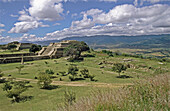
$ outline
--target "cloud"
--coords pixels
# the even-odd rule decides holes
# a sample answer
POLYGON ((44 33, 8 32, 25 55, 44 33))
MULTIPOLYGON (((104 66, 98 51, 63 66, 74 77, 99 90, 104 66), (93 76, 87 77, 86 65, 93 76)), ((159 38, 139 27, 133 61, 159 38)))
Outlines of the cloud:
POLYGON ((25 33, 29 31, 30 30, 40 27, 49 27, 49 25, 45 25, 41 22, 40 22, 35 18, 27 14, 27 12, 23 10, 23 11, 18 12, 21 14, 19 18, 18 19, 20 22, 15 23, 13 28, 9 31, 7 32, 10 33, 25 33))
POLYGON ((85 13, 84 16, 82 20, 80 21, 74 21, 72 22, 72 26, 70 27, 74 28, 78 28, 79 29, 84 28, 88 28, 92 26, 94 26, 94 21, 93 23, 92 19, 87 18, 87 16, 85 13))
POLYGON ((31 8, 30 6, 29 11, 30 15, 40 20, 44 20, 53 21, 60 20, 62 19, 61 14, 62 14, 64 9, 63 10, 63 5, 59 2, 62 2, 62 0, 31 0, 30 2, 31 8))
POLYGON ((53 26, 60 25, 62 25, 60 23, 57 23, 53 24, 53 26))
POLYGON ((12 2, 17 0, 2 0, 2 2, 12 2))
POLYGON ((18 15, 14 15, 12 14, 9 16, 14 17, 18 17, 18 15))
POLYGON ((111 2, 117 2, 117 0, 98 0, 100 1, 111 2))
POLYGON ((43 25, 43 23, 42 22, 34 21, 21 21, 23 22, 18 22, 14 24, 16 26, 12 28, 9 32, 10 33, 25 33, 32 29, 34 29, 40 27, 50 27, 47 25, 43 25))
POLYGON ((170 6, 168 5, 162 5, 160 4, 138 8, 132 5, 126 5, 128 4, 124 5, 117 6, 112 9, 108 12, 105 12, 101 10, 93 9, 80 13, 83 14, 83 19, 78 21, 74 21, 72 22, 72 26, 70 28, 66 28, 60 31, 56 31, 52 33, 48 33, 44 38, 44 40, 60 39, 68 37, 79 36, 79 37, 84 36, 103 35, 120 36, 124 35, 125 36, 145 35, 166 34, 170 34, 170 6))
POLYGON ((170 2, 170 0, 135 0, 134 3, 135 6, 139 6, 138 5, 142 6, 144 2, 148 2, 154 4, 154 3, 163 2, 165 1, 170 2))
POLYGON ((0 27, 5 27, 5 25, 1 23, 0 22, 0 27))
POLYGON ((4 29, 0 29, 0 33, 4 32, 5 30, 4 29))

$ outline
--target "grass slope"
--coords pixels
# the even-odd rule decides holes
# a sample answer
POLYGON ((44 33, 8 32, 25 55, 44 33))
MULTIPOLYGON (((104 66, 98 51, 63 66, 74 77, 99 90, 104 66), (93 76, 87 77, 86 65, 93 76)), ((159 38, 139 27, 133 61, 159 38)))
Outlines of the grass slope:
MULTIPOLYGON (((26 96, 30 96, 34 97, 30 100, 25 102, 11 104, 9 99, 5 96, 5 92, 0 89, 0 107, 1 105, 0 111, 23 111, 52 110, 56 110, 59 104, 63 104, 64 92, 66 89, 75 91, 77 95, 77 99, 84 96, 88 95, 91 90, 104 89, 118 87, 131 84, 135 80, 143 79, 155 75, 162 73, 162 72, 169 73, 170 69, 170 63, 166 62, 161 63, 155 60, 142 59, 138 58, 118 56, 113 57, 109 57, 105 54, 98 52, 92 52, 91 54, 95 55, 95 57, 85 57, 84 61, 80 62, 75 62, 73 63, 67 62, 65 58, 34 61, 30 62, 25 62, 24 68, 21 70, 21 74, 18 73, 17 66, 20 66, 20 63, 0 64, 0 70, 2 70, 6 77, 11 74, 13 78, 22 79, 27 80, 28 78, 31 82, 32 87, 30 87, 28 91, 24 92, 22 95, 26 96), (80 69, 87 68, 91 74, 95 75, 96 82, 88 80, 90 79, 75 81, 77 82, 72 82, 69 80, 69 76, 62 76, 59 72, 63 71, 67 72, 67 70, 70 64, 78 65, 77 66, 79 69, 78 75, 80 75, 80 69), (47 90, 39 89, 36 84, 36 80, 34 78, 38 73, 46 70, 47 69, 51 69, 55 72, 54 76, 57 77, 53 79, 53 85, 59 85, 59 87, 51 90, 47 90), (125 74, 134 78, 128 78, 124 79, 115 77, 119 75, 111 70, 112 65, 108 63, 115 63, 120 62, 126 64, 130 64, 131 68, 121 74, 125 74), (105 61, 105 64, 99 65, 98 64, 105 61), (131 61, 125 61, 129 59, 131 61), (59 79, 62 78, 62 81, 59 79), (59 73, 59 75, 56 74, 59 73)), ((1 88, 3 84, 0 84, 1 88)), ((87 52, 83 54, 88 54, 87 52)))

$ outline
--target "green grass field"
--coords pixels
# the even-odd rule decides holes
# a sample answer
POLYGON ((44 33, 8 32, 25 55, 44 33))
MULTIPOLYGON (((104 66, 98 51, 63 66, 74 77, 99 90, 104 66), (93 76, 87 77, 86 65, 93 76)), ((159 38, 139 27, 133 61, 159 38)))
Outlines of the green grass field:
MULTIPOLYGON (((150 77, 154 75, 160 74, 161 72, 168 73, 170 72, 170 63, 166 62, 161 62, 154 60, 142 59, 138 58, 118 56, 112 57, 108 57, 106 54, 93 52, 96 56, 94 57, 84 57, 84 61, 78 62, 68 62, 64 57, 59 59, 54 59, 34 61, 24 63, 24 67, 21 71, 21 74, 18 73, 17 66, 20 66, 20 63, 0 64, 0 69, 4 74, 5 78, 9 75, 19 80, 29 80, 32 86, 28 90, 21 95, 28 96, 32 96, 32 99, 25 102, 17 103, 11 103, 9 98, 5 97, 5 93, 0 87, 0 111, 51 111, 56 110, 58 106, 63 104, 64 92, 66 89, 75 91, 78 99, 84 96, 88 96, 92 89, 93 90, 111 88, 115 88, 131 84, 133 81, 150 77), (76 81, 73 82, 69 80, 69 75, 63 76, 59 73, 65 71, 66 73, 70 64, 75 64, 79 68, 78 77, 80 76, 80 69, 87 68, 91 74, 95 75, 96 82, 89 79, 76 81), (47 69, 52 69, 55 77, 52 84, 58 86, 57 88, 51 90, 39 89, 36 84, 37 80, 33 78, 35 78, 39 72, 43 72, 47 69), (131 68, 127 69, 127 70, 120 74, 123 75, 127 75, 133 77, 124 79, 122 78, 117 78, 118 74, 112 71, 112 65, 108 63, 115 63, 120 62, 126 64, 130 64, 131 68), (107 64, 98 65, 99 63, 105 61, 107 64), (61 77, 62 81, 59 81, 61 77)), ((1 88, 3 84, 0 84, 1 88)))

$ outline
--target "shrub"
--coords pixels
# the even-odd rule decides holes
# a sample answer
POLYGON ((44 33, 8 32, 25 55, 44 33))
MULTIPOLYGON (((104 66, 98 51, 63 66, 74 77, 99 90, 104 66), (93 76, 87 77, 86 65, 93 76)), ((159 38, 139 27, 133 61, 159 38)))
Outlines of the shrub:
POLYGON ((19 75, 22 69, 23 68, 25 67, 22 65, 18 67, 15 67, 18 69, 19 75))
POLYGON ((42 72, 41 71, 38 75, 38 82, 37 83, 40 88, 47 89, 51 86, 50 85, 52 82, 50 75, 42 72))
POLYGON ((2 90, 7 92, 6 96, 9 98, 13 98, 13 100, 11 101, 18 102, 19 102, 21 98, 20 99, 20 94, 26 91, 26 90, 29 88, 25 85, 29 83, 29 81, 14 81, 16 82, 12 81, 8 81, 10 82, 6 82, 3 86, 2 88, 4 89, 2 90))
POLYGON ((54 74, 53 70, 49 69, 48 69, 44 72, 47 74, 52 74, 53 75, 54 74))
POLYGON ((89 78, 89 70, 85 68, 79 72, 81 72, 81 73, 84 77, 85 78, 89 78))
POLYGON ((95 75, 89 75, 89 77, 91 81, 95 81, 95 78, 94 80, 95 75))
POLYGON ((75 101, 76 103, 76 93, 72 91, 65 91, 64 96, 64 101, 65 107, 69 108, 69 106, 73 104, 75 101))
POLYGON ((69 80, 71 80, 71 81, 75 80, 75 76, 76 77, 78 73, 77 72, 79 69, 75 66, 71 65, 68 69, 68 74, 71 74, 73 78, 69 80))
POLYGON ((62 76, 66 76, 66 72, 64 71, 62 72, 60 72, 62 76))
POLYGON ((114 63, 113 68, 112 66, 112 70, 118 73, 120 77, 120 74, 121 72, 126 70, 127 68, 124 64, 120 63, 114 63))

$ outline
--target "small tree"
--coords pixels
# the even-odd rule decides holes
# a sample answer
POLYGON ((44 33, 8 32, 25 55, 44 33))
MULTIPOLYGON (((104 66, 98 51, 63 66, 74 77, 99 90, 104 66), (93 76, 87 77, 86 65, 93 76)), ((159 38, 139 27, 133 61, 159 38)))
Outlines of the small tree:
POLYGON ((66 108, 70 108, 68 107, 73 104, 75 101, 76 103, 76 93, 72 91, 65 91, 64 96, 64 103, 66 108))
POLYGON ((74 43, 70 45, 66 48, 65 48, 64 52, 64 56, 71 56, 72 59, 77 59, 82 55, 80 54, 84 51, 88 51, 90 49, 86 43, 82 41, 83 42, 80 42, 74 43))
POLYGON ((41 46, 39 45, 34 44, 32 45, 31 46, 29 50, 29 52, 34 52, 35 54, 36 51, 40 51, 41 50, 41 46))
POLYGON ((8 50, 15 49, 18 47, 14 44, 10 44, 7 46, 8 50))
POLYGON ((71 74, 73 76, 69 77, 69 78, 74 81, 76 76, 77 76, 78 73, 77 72, 79 69, 75 66, 70 66, 68 69, 68 74, 71 74))
POLYGON ((49 74, 47 74, 43 72, 41 72, 40 74, 39 72, 38 78, 38 82, 37 83, 40 88, 45 89, 49 88, 49 87, 52 82, 52 81, 49 74))
POLYGON ((85 78, 89 78, 89 70, 85 68, 79 72, 81 72, 81 73, 84 77, 85 78))
POLYGON ((54 73, 55 72, 51 69, 47 69, 45 72, 46 74, 50 74, 53 75, 54 73))
POLYGON ((14 81, 16 82, 11 81, 10 82, 6 82, 3 86, 2 89, 7 92, 6 96, 9 98, 13 98, 13 101, 18 102, 19 102, 21 93, 25 92, 25 91, 29 88, 25 85, 29 83, 29 81, 14 81))
POLYGON ((121 72, 126 70, 127 68, 124 64, 120 63, 115 63, 112 68, 112 70, 118 73, 120 77, 120 74, 121 72))
POLYGON ((22 69, 23 68, 25 67, 22 65, 18 67, 15 67, 18 69, 19 75, 22 69))
POLYGON ((5 78, 2 78, 4 75, 0 69, 0 83, 4 83, 5 82, 5 78))

